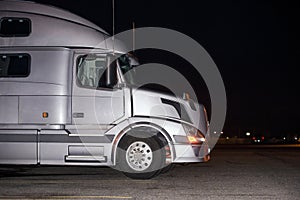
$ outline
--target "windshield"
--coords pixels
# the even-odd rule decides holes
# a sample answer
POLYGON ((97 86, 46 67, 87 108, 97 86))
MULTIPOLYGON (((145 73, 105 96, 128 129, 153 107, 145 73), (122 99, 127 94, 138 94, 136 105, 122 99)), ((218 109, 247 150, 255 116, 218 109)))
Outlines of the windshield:
POLYGON ((131 55, 126 54, 119 56, 118 60, 120 67, 121 70, 127 84, 133 85, 135 84, 134 77, 135 73, 135 69, 133 69, 139 65, 139 64, 136 58, 131 55))

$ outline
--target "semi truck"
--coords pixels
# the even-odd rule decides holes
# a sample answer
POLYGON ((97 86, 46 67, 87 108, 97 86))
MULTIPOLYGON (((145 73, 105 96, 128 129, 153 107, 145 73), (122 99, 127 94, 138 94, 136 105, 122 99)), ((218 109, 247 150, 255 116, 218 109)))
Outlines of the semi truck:
POLYGON ((89 21, 68 11, 51 6, 25 1, 15 1, 5 0, 0 2, 0 165, 66 165, 89 166, 109 166, 122 171, 127 177, 139 179, 147 179, 167 171, 173 164, 207 162, 210 158, 210 151, 206 139, 209 129, 209 125, 205 108, 202 104, 195 102, 186 94, 181 97, 136 87, 124 75, 130 73, 137 65, 136 58, 130 54, 121 41, 115 40, 108 40, 111 36, 101 28, 89 21))

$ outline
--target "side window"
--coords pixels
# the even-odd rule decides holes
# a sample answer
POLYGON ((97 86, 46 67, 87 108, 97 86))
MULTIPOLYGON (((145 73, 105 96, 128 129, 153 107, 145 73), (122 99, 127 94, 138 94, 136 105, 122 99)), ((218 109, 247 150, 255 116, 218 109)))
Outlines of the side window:
POLYGON ((25 37, 30 35, 31 31, 31 23, 30 19, 26 18, 10 18, 6 17, 0 19, 0 36, 5 37, 25 37))
POLYGON ((31 58, 29 54, 0 54, 0 78, 5 77, 25 77, 29 76, 30 70, 30 64, 31 58))
POLYGON ((90 55, 87 55, 79 57, 77 65, 77 79, 80 85, 84 87, 95 88, 99 87, 99 83, 104 82, 105 84, 106 70, 106 59, 104 56, 98 57, 100 56, 90 55))

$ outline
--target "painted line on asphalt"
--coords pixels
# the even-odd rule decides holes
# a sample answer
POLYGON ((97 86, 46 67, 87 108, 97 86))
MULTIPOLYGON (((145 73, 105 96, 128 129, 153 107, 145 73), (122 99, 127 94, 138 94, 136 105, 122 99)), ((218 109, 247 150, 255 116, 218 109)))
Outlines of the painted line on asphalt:
MULTIPOLYGON (((100 180, 37 180, 39 179, 33 180, 25 180, 9 179, 1 178, 0 181, 1 179, 0 185, 7 184, 25 184, 23 183, 32 184, 62 184, 62 183, 66 184, 83 183, 83 182, 87 184, 94 183, 106 183, 108 184, 116 182, 119 183, 139 183, 144 184, 155 183, 158 181, 154 180, 110 180, 106 179, 100 180)), ((9 175, 8 177, 5 178, 9 178, 9 175)))
POLYGON ((25 200, 32 199, 132 199, 132 197, 128 196, 0 196, 0 199, 21 199, 25 200))

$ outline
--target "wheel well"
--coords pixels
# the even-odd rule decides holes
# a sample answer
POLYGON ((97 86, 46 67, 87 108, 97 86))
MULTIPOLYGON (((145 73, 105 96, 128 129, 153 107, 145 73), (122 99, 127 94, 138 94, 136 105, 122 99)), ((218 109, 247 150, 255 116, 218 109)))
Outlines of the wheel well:
POLYGON ((128 135, 136 137, 151 137, 156 136, 159 141, 158 142, 160 143, 161 147, 165 147, 165 148, 170 154, 171 155, 173 151, 172 152, 171 147, 169 143, 171 142, 171 138, 170 137, 166 132, 166 131, 159 127, 153 127, 148 125, 142 124, 138 124, 140 125, 133 127, 134 126, 130 126, 121 132, 115 141, 112 155, 113 161, 117 160, 116 159, 116 150, 121 141, 127 137, 128 135), (168 139, 166 138, 167 136, 168 138, 168 139))
POLYGON ((119 142, 125 138, 125 137, 129 135, 135 137, 151 137, 156 136, 159 140, 161 147, 162 147, 168 144, 168 142, 165 137, 161 132, 161 131, 151 127, 145 126, 139 126, 141 127, 136 127, 128 131, 121 137, 119 142))

